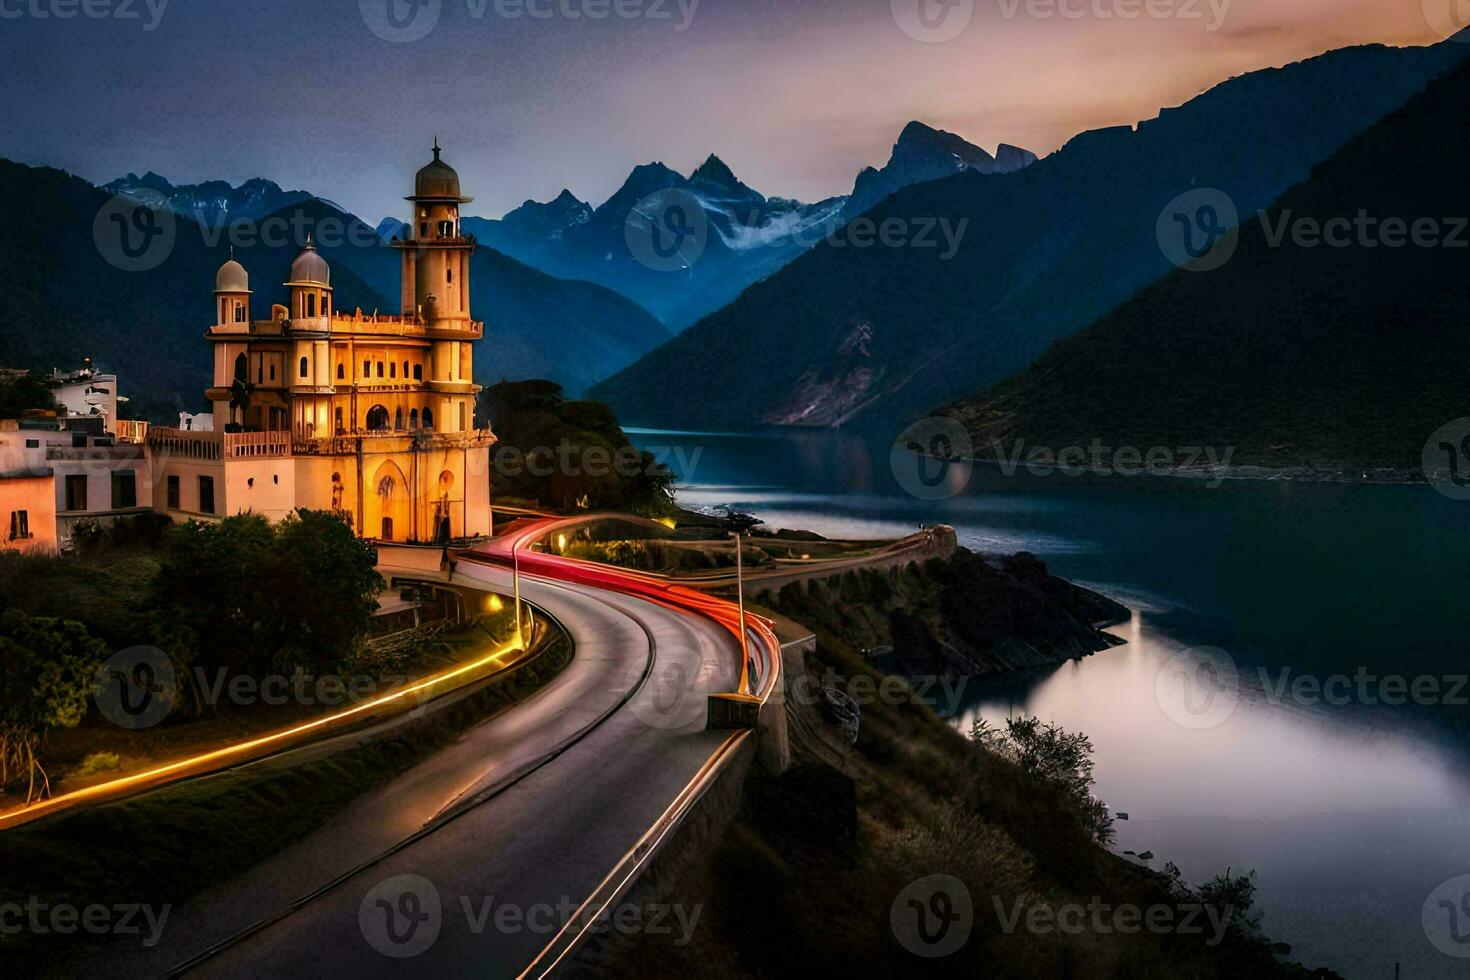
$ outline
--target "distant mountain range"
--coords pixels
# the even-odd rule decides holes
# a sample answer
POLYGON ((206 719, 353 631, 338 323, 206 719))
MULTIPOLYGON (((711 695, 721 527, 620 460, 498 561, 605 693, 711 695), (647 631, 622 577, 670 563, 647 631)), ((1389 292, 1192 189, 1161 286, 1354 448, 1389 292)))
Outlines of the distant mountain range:
MULTIPOLYGON (((971 169, 987 173, 1024 166, 1035 157, 1004 145, 995 157, 955 136, 913 122, 905 129, 887 166, 860 174, 854 195, 811 204, 763 196, 742 182, 714 155, 687 178, 658 163, 637 167, 616 194, 596 209, 566 191, 549 203, 528 202, 496 222, 467 216, 462 225, 483 244, 473 261, 472 313, 487 321, 487 338, 494 345, 476 360, 484 381, 547 377, 575 396, 670 339, 659 319, 682 325, 734 299, 750 283, 772 274, 852 215, 853 202, 880 197, 908 183, 971 169), (686 193, 702 211, 707 231, 701 256, 687 268, 666 272, 641 264, 629 248, 628 217, 652 195, 671 191, 686 193)), ((95 200, 94 212, 113 194, 164 207, 180 217, 180 240, 164 266, 120 280, 124 309, 148 296, 173 298, 141 315, 158 336, 181 342, 190 353, 174 361, 172 351, 157 365, 133 362, 136 353, 119 351, 124 326, 93 304, 87 288, 55 295, 64 320, 77 313, 76 329, 0 342, 0 355, 19 364, 61 366, 86 354, 120 371, 135 388, 134 405, 164 419, 178 408, 199 409, 207 368, 192 343, 211 315, 210 277, 196 271, 224 260, 232 224, 280 215, 306 218, 305 228, 335 218, 345 241, 375 241, 381 248, 319 242, 328 261, 350 272, 353 280, 338 296, 339 308, 396 310, 400 259, 386 244, 402 232, 403 220, 390 216, 371 229, 330 201, 259 178, 235 186, 223 181, 176 185, 158 173, 129 174, 87 194, 81 183, 39 178, 40 172, 21 167, 10 190, 25 201, 27 189, 95 200), (176 288, 164 271, 187 267, 197 291, 176 288)), ((258 243, 237 250, 256 284, 258 317, 285 295, 279 284, 299 242, 277 248, 258 243)), ((86 215, 77 239, 66 246, 97 258, 86 215)), ((110 281, 110 268, 83 282, 110 281)))
MULTIPOLYGON (((1470 414, 1470 187, 1470 143, 1447 135, 1461 127, 1470 95, 1469 61, 1315 167, 1308 180, 1288 190, 1264 217, 1244 220, 1235 253, 1219 268, 1179 270, 1154 283, 1086 329, 1054 346, 1019 376, 948 409, 969 425, 983 454, 1013 455, 1015 446, 1087 446, 1094 438, 1109 446, 1234 448, 1233 464, 1345 476, 1414 474, 1432 432, 1470 414)), ((1456 455, 1466 430, 1449 440, 1456 455)))
POLYGON ((902 132, 893 150, 889 161, 882 169, 866 168, 859 174, 853 191, 844 204, 843 213, 846 220, 856 217, 903 188, 969 171, 980 173, 1010 173, 1024 169, 1038 160, 1034 153, 1006 144, 1000 144, 995 157, 953 134, 933 129, 918 122, 911 122, 902 132))
MULTIPOLYGON (((1266 206, 1349 140, 1395 109, 1470 53, 1465 44, 1449 42, 1422 48, 1355 47, 1229 80, 1185 104, 1137 125, 1082 133, 1054 155, 1017 173, 969 172, 901 189, 866 213, 878 225, 891 220, 918 233, 924 220, 942 219, 965 232, 954 255, 937 248, 820 245, 589 393, 610 403, 629 424, 738 427, 769 425, 893 425, 1019 372, 1054 341, 1073 334, 1173 268, 1156 237, 1159 215, 1171 201, 1194 188, 1219 188, 1246 216, 1266 206)), ((1396 174, 1404 182, 1415 179, 1407 163, 1396 174)))
POLYGON ((809 234, 820 239, 822 223, 835 219, 841 207, 841 198, 810 205, 779 199, 768 199, 739 181, 722 161, 712 156, 687 179, 659 162, 637 167, 611 199, 595 209, 566 192, 550 203, 528 202, 499 221, 467 219, 463 226, 485 242, 527 264, 558 277, 596 282, 634 300, 675 330, 734 299, 750 282, 776 271, 804 249, 796 235, 809 234), (699 209, 696 244, 697 259, 671 267, 647 265, 630 245, 627 228, 630 214, 637 208, 649 209, 648 198, 673 192, 681 196, 665 199, 699 209))
POLYGON ((484 242, 518 260, 556 276, 597 282, 635 300, 676 331, 729 303, 753 283, 776 272, 828 235, 890 194, 913 184, 968 171, 983 173, 1012 172, 1032 164, 1035 155, 1002 143, 995 157, 955 135, 913 121, 903 131, 883 169, 868 168, 858 175, 852 195, 808 204, 784 198, 767 197, 740 181, 726 164, 713 154, 687 178, 658 162, 637 167, 607 202, 595 208, 566 190, 547 204, 529 201, 499 220, 467 219, 463 224, 484 242), (674 268, 650 267, 629 244, 627 229, 631 213, 657 195, 672 202, 692 201, 701 211, 699 247, 690 262, 674 268))
POLYGON ((138 198, 146 196, 166 202, 168 209, 208 227, 223 227, 231 222, 246 219, 261 219, 301 202, 314 199, 314 195, 304 191, 285 191, 273 181, 258 178, 249 180, 237 187, 223 181, 210 181, 198 184, 175 186, 162 176, 150 171, 141 177, 131 173, 101 187, 107 193, 138 198))
MULTIPOLYGON (((251 181, 238 188, 212 184, 175 188, 155 175, 110 185, 117 193, 158 195, 187 212, 174 218, 176 240, 156 268, 128 272, 104 258, 100 246, 111 226, 93 232, 113 193, 63 172, 0 160, 0 205, 10 214, 44 213, 44 222, 9 221, 0 226, 0 265, 6 269, 6 290, 0 290, 0 364, 44 370, 76 366, 84 355, 117 374, 134 412, 158 422, 175 422, 177 411, 205 409, 203 394, 211 379, 210 351, 201 336, 213 320, 214 275, 229 254, 229 223, 274 216, 262 209, 287 200, 280 227, 333 228, 336 244, 322 240, 322 252, 331 264, 337 308, 398 312, 399 256, 356 217, 302 192, 282 192, 268 181, 251 181)), ((476 360, 477 380, 485 383, 531 377, 551 378, 576 393, 669 337, 652 316, 624 297, 591 283, 559 281, 484 247, 473 258, 472 313, 487 322, 486 345, 476 360)), ((284 235, 268 243, 256 234, 234 250, 251 275, 254 317, 267 318, 272 303, 286 300, 282 284, 300 244, 284 235)))

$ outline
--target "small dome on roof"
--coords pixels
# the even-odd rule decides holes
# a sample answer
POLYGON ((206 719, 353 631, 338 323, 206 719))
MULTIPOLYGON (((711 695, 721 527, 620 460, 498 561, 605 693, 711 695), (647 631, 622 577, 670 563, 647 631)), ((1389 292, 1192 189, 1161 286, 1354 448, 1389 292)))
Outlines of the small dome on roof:
POLYGON ((415 198, 444 199, 467 203, 473 199, 462 196, 459 176, 455 170, 440 158, 441 150, 436 141, 432 149, 434 159, 418 171, 415 181, 415 198))
POLYGON ((231 257, 219 268, 216 278, 216 292, 249 292, 248 274, 244 267, 233 258, 233 249, 231 249, 231 257))
POLYGON ((292 263, 289 281, 295 283, 312 283, 330 287, 330 270, 327 262, 319 253, 309 235, 306 244, 302 251, 292 263))

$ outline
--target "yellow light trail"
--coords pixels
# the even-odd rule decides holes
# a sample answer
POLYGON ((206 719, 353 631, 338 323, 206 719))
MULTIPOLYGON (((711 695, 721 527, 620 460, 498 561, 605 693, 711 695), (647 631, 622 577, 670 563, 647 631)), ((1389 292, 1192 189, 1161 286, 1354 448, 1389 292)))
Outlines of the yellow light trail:
POLYGON ((408 687, 289 728, 103 783, 77 790, 8 812, 0 815, 0 830, 31 821, 47 814, 85 802, 121 794, 195 770, 200 774, 219 768, 218 763, 291 740, 299 736, 333 727, 358 716, 398 702, 491 665, 502 666, 497 662, 507 654, 526 649, 518 639, 507 643, 478 659, 421 680, 408 687))

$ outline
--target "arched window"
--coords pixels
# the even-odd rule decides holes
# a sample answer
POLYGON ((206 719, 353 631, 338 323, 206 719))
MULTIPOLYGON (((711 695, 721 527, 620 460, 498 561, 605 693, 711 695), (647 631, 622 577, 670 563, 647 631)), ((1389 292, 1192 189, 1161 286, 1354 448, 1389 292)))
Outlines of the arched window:
POLYGON ((420 364, 415 364, 413 371, 414 380, 419 381, 423 381, 423 366, 420 364))
POLYGON ((246 308, 244 303, 236 301, 234 305, 234 321, 237 323, 242 323, 246 321, 246 308))
POLYGON ((369 431, 382 431, 387 429, 389 425, 389 414, 385 406, 377 405, 369 409, 366 422, 369 431))
POLYGON ((306 318, 315 318, 317 305, 316 302, 317 297, 315 293, 308 293, 306 296, 306 318))
POLYGON ((248 382, 248 360, 245 354, 241 352, 235 360, 233 372, 234 374, 234 380, 241 382, 248 382))
POLYGON ((394 425, 394 431, 402 431, 403 427, 403 412, 401 406, 395 410, 394 425))
POLYGON ((308 378, 309 374, 309 360, 306 356, 302 356, 299 361, 299 378, 308 378))
POLYGON ((425 408, 422 414, 423 428, 427 430, 432 430, 434 426, 433 414, 430 408, 425 408))
POLYGON ((409 428, 416 430, 419 426, 419 414, 417 409, 410 409, 409 418, 409 428))
POLYGON ((342 362, 337 365, 337 380, 345 380, 345 366, 342 362))

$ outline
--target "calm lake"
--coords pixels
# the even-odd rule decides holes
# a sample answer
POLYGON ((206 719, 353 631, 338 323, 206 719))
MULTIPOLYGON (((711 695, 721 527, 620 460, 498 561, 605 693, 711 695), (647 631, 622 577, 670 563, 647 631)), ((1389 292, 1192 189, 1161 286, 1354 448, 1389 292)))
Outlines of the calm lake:
POLYGON ((1152 868, 1171 860, 1196 884, 1227 868, 1258 871, 1264 930, 1308 966, 1329 966, 1350 977, 1415 978, 1467 976, 1470 960, 1446 956, 1435 943, 1470 955, 1470 945, 1453 943, 1447 912, 1423 912, 1437 886, 1470 870, 1470 740, 1463 675, 1470 673, 1470 503, 1450 501, 1429 488, 1227 481, 1217 486, 1181 479, 1007 475, 996 466, 976 466, 958 495, 938 502, 914 499, 894 479, 887 445, 844 433, 719 434, 634 431, 634 440, 664 457, 684 482, 679 501, 691 508, 726 506, 757 515, 770 527, 807 528, 831 537, 899 537, 928 522, 954 525, 962 545, 986 553, 1033 551, 1058 574, 1108 594, 1136 610, 1132 623, 1114 630, 1128 645, 1061 667, 968 684, 950 713, 965 731, 974 718, 1030 714, 1088 734, 1095 745, 1097 794, 1130 819, 1118 822, 1117 851, 1153 852, 1152 868))

